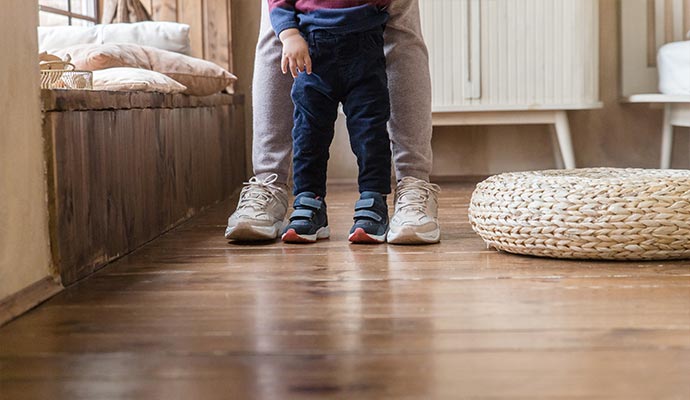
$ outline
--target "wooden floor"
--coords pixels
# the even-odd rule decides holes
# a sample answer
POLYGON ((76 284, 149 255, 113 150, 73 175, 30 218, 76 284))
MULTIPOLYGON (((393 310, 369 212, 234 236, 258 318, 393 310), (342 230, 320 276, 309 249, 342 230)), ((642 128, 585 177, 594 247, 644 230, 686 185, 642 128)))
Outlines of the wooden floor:
POLYGON ((544 260, 489 252, 471 231, 466 214, 471 185, 445 185, 442 200, 443 244, 423 247, 353 246, 345 242, 355 195, 350 187, 332 187, 329 206, 333 238, 315 245, 230 245, 221 237, 230 202, 214 208, 69 289, 28 314, 0 329, 0 398, 5 399, 254 399, 331 398, 566 399, 690 399, 690 263, 602 263, 544 260))

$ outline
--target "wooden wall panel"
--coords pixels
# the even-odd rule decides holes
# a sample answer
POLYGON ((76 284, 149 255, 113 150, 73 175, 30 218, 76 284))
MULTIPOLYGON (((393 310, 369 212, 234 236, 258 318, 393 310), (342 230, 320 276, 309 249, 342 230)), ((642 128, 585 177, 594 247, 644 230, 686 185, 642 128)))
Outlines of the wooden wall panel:
POLYGON ((651 68, 656 66, 656 57, 658 49, 666 43, 685 40, 690 30, 690 0, 647 0, 647 52, 648 64, 651 68))
POLYGON ((225 68, 229 68, 229 43, 228 8, 228 4, 227 0, 205 0, 204 15, 204 58, 217 64, 225 68))
POLYGON ((231 8, 232 0, 143 0, 144 5, 151 9, 152 18, 156 21, 174 21, 190 25, 190 37, 193 56, 211 61, 228 70, 233 71, 231 44, 231 8))
POLYGON ((51 157, 49 186, 55 207, 51 217, 51 235, 56 263, 64 284, 70 284, 88 275, 108 262, 137 248, 210 205, 227 198, 241 185, 245 173, 244 112, 239 95, 236 103, 228 104, 228 96, 219 96, 221 102, 214 106, 174 108, 151 108, 49 111, 45 113, 44 133, 51 157))
POLYGON ((204 49, 204 35, 205 27, 203 4, 203 0, 178 0, 178 22, 190 25, 190 35, 192 51, 192 56, 200 58, 205 58, 204 49))
MULTIPOLYGON (((232 34, 233 30, 232 19, 232 0, 227 0, 226 6, 227 10, 227 36, 228 38, 227 43, 228 63, 228 67, 230 71, 235 71, 233 56, 233 51, 232 34)), ((688 24, 690 30, 690 21, 688 24)))
POLYGON ((233 70, 231 34, 231 10, 232 0, 140 0, 155 21, 170 21, 184 23, 190 25, 190 38, 193 56, 209 60, 230 71, 233 70))
POLYGON ((152 12, 152 16, 153 20, 158 21, 171 21, 175 22, 178 21, 178 7, 177 0, 152 0, 151 3, 152 12))

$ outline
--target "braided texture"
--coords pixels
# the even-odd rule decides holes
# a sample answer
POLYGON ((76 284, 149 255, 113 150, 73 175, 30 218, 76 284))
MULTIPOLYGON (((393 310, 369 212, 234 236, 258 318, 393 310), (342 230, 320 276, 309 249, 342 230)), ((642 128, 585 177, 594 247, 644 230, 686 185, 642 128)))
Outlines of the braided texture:
POLYGON ((590 169, 542 171, 503 174, 492 177, 478 184, 470 202, 469 217, 472 227, 487 244, 497 249, 512 253, 547 257, 577 259, 638 260, 658 260, 690 258, 690 170, 658 170, 594 168, 590 169))

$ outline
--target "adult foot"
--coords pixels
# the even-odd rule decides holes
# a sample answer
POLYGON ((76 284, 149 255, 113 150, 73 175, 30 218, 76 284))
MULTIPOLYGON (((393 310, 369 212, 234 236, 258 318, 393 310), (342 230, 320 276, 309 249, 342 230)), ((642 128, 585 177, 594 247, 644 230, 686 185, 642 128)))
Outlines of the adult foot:
POLYGON ((281 233, 288 206, 288 194, 286 188, 276 184, 277 174, 271 174, 263 180, 253 176, 246 184, 241 192, 239 201, 235 212, 229 217, 225 235, 227 239, 239 241, 264 241, 277 239, 281 233))
POLYGON ((395 197, 395 211, 390 223, 390 227, 387 236, 387 242, 394 244, 431 244, 440 242, 440 229, 438 221, 438 201, 437 197, 440 190, 440 186, 412 177, 405 177, 397 185, 395 197))

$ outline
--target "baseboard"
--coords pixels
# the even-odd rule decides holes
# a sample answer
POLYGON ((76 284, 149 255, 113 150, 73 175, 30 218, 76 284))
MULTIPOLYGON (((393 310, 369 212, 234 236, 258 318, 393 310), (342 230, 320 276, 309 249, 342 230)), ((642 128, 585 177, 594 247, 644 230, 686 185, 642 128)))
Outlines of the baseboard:
POLYGON ((53 277, 47 277, 34 283, 22 290, 0 301, 0 327, 45 301, 61 291, 63 287, 60 283, 56 282, 53 277))

